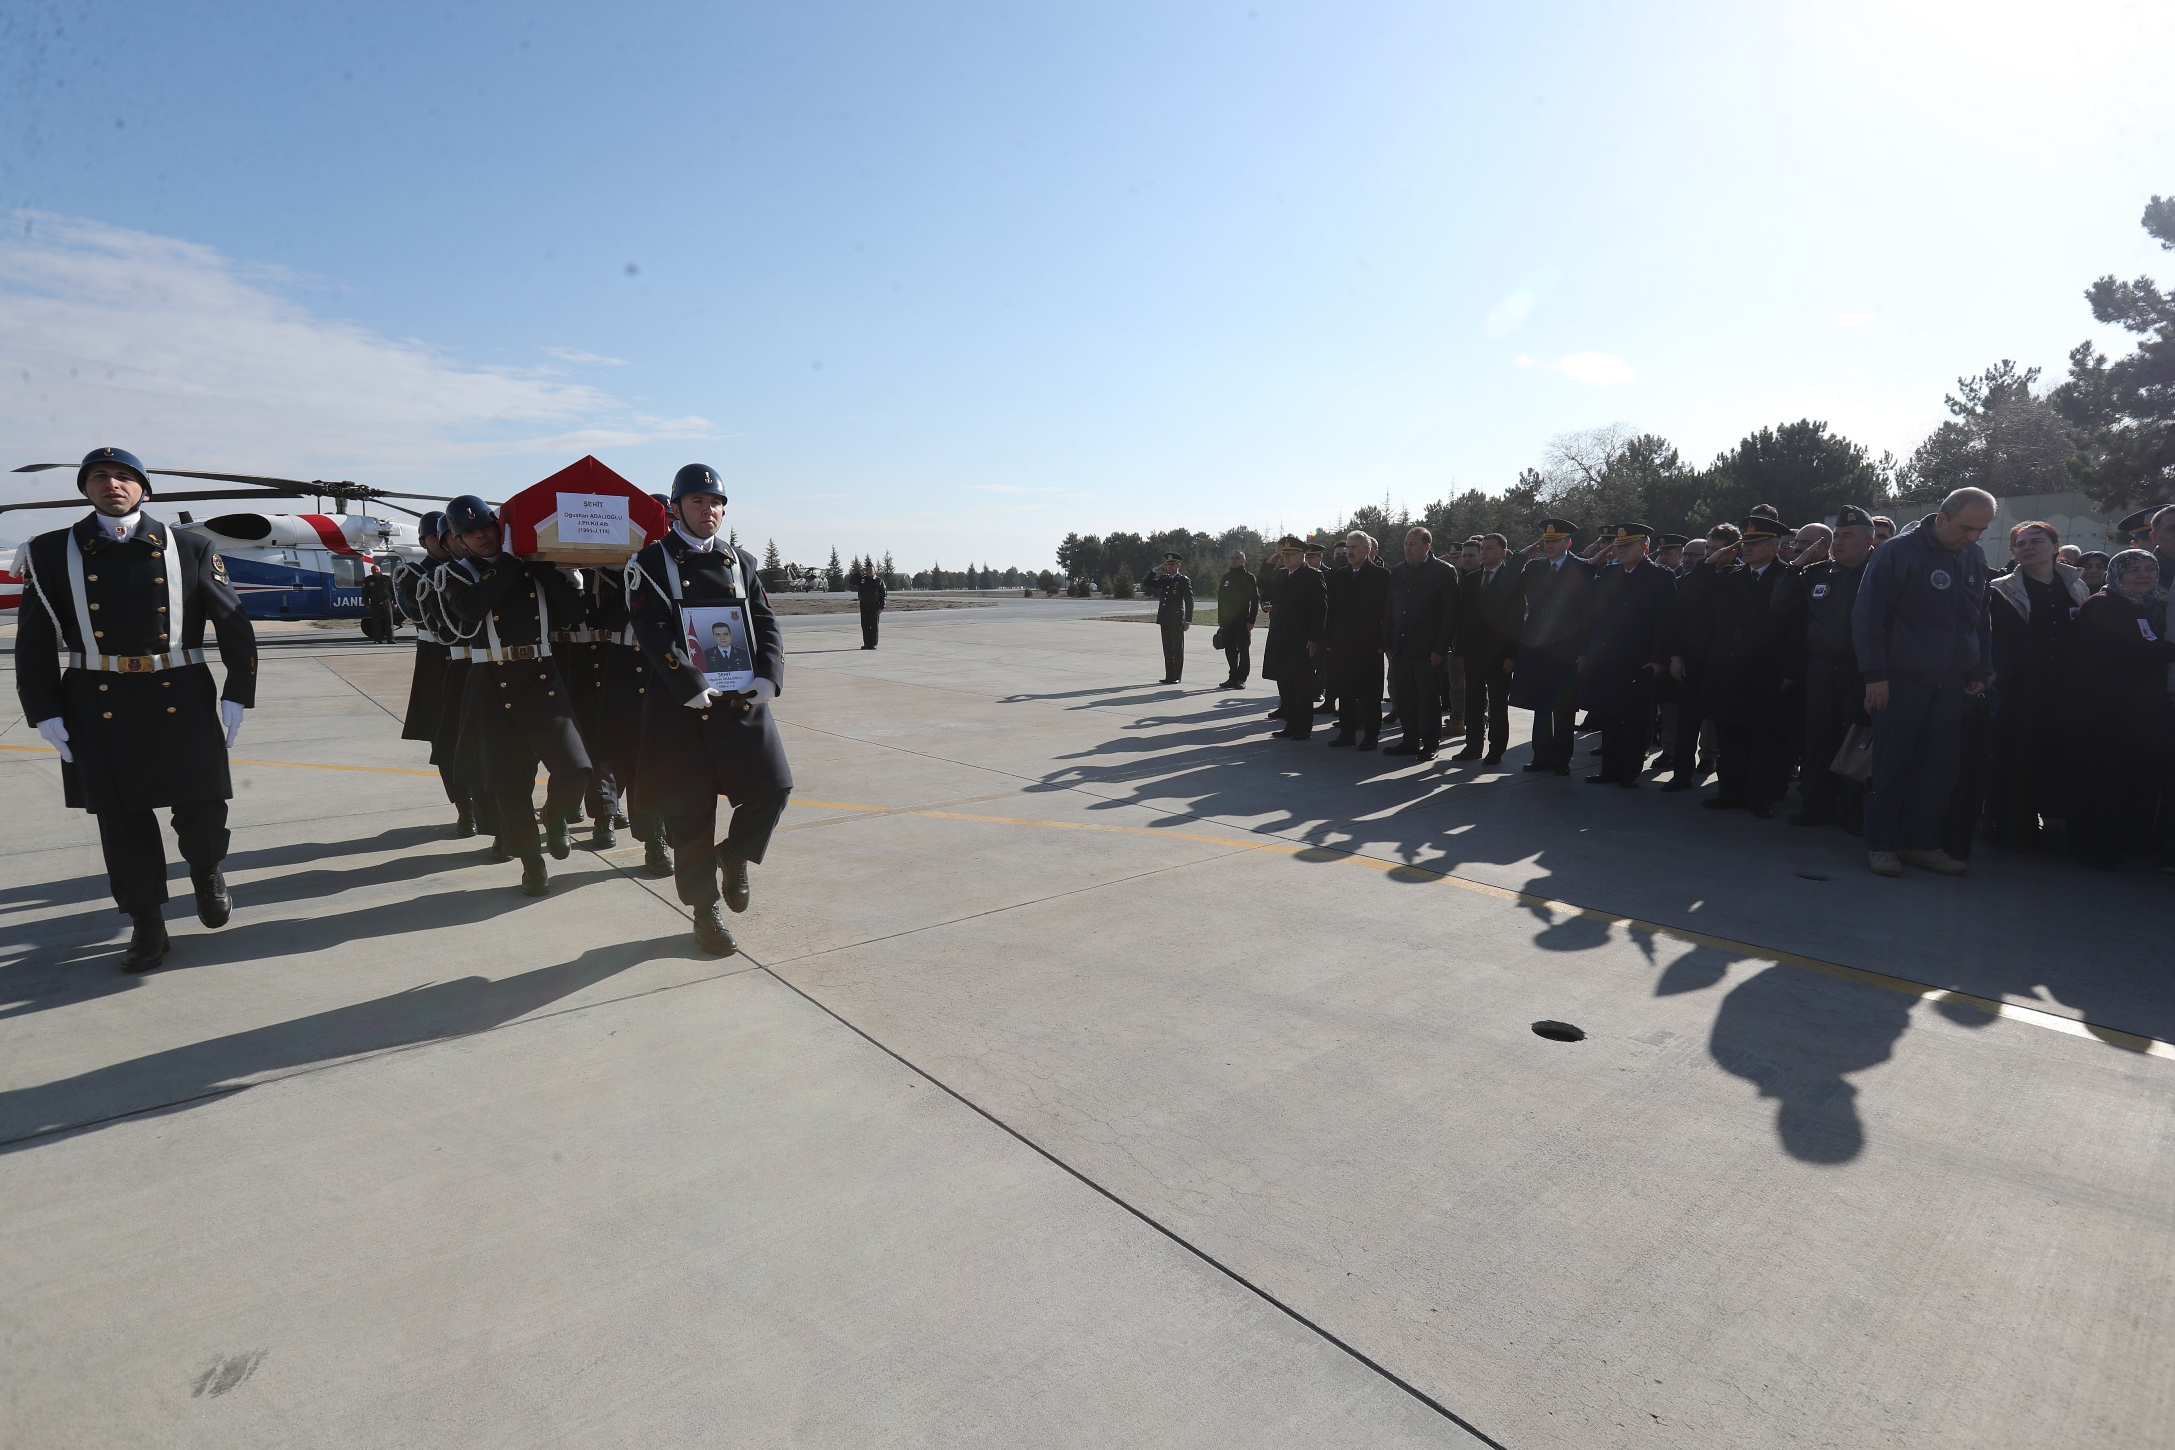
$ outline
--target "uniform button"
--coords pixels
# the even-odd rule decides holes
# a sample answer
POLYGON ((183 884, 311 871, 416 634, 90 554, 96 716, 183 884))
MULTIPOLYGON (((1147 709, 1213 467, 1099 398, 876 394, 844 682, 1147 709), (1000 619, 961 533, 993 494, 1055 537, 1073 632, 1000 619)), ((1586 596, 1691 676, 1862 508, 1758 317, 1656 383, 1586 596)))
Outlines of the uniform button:
POLYGON ((710 719, 710 715, 706 713, 700 716, 701 720, 706 722, 710 719))
POLYGON ((171 688, 172 681, 168 680, 166 681, 162 681, 162 687, 171 688))
POLYGON ((96 611, 100 609, 100 604, 94 602, 89 605, 89 607, 92 611, 96 611))
POLYGON ((86 576, 88 582, 98 582, 99 576, 92 574, 86 576))
POLYGON ((103 639, 103 630, 96 630, 93 637, 103 639))
POLYGON ((97 689, 101 692, 106 692, 109 690, 109 686, 105 684, 100 684, 97 689))
POLYGON ((547 690, 547 697, 555 697, 557 691, 553 690, 547 690))
POLYGON ((155 578, 152 582, 158 585, 163 585, 167 582, 162 578, 155 578))
POLYGON ((512 706, 510 702, 505 704, 503 708, 511 710, 512 706))
POLYGON ((501 688, 504 689, 510 688, 510 682, 501 681, 501 688))
POLYGON ((113 718, 112 713, 110 712, 102 712, 102 718, 109 720, 113 718))
POLYGON ((167 707, 166 713, 176 713, 176 707, 167 707))
POLYGON ((167 612, 167 606, 162 605, 157 607, 157 612, 163 613, 167 612))

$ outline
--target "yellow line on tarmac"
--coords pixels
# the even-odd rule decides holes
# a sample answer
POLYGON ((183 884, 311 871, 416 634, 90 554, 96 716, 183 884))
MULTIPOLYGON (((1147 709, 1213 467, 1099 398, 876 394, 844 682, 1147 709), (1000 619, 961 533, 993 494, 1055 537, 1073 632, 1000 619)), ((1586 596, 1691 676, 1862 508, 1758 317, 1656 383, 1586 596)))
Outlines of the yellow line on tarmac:
MULTIPOLYGON (((1369 868, 1407 880, 1439 880, 1465 891, 1525 907, 1569 912, 1588 920, 1793 967, 1924 1000, 1967 1004, 1985 1013, 2070 1036, 2097 1041, 2146 1056, 2175 1060, 2175 1045, 2162 1040, 2004 1001, 1931 985, 1883 973, 1600 910, 1466 878, 1423 866, 1382 860, 1331 847, 1136 826, 1048 820, 906 808, 894 813, 965 822, 1142 836, 1180 840, 1292 857, 1315 855, 1369 868)), ((886 807, 810 801, 798 803, 832 809, 870 812, 888 811, 886 807)))
MULTIPOLYGON (((230 760, 230 765, 291 768, 351 772, 396 774, 400 775, 437 777, 436 770, 306 762, 246 759, 235 758, 230 760)), ((0 745, 0 749, 29 753, 58 754, 49 747, 33 747, 18 745, 0 745)))

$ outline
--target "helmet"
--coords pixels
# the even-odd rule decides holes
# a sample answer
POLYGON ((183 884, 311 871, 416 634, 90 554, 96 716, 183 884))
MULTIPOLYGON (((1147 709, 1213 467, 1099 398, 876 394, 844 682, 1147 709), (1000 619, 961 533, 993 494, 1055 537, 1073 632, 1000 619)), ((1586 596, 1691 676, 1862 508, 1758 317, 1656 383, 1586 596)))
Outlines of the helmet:
POLYGON ((144 487, 144 497, 151 498, 153 490, 146 471, 135 455, 124 450, 105 446, 87 453, 79 466, 77 486, 80 492, 84 490, 88 472, 92 466, 101 464, 122 466, 131 471, 144 487))
POLYGON ((441 511, 430 511, 420 517, 417 527, 419 536, 427 538, 440 537, 446 532, 448 527, 446 514, 441 511))
POLYGON ((671 500, 665 493, 653 493, 648 495, 659 505, 669 511, 671 507, 671 500))
POLYGON ((462 534, 496 524, 496 517, 489 505, 477 496, 464 495, 450 501, 446 510, 446 524, 449 531, 462 534))
POLYGON ((678 470, 673 481, 670 502, 675 504, 684 496, 695 494, 716 496, 721 504, 726 502, 726 496, 715 470, 701 464, 689 464, 678 470))

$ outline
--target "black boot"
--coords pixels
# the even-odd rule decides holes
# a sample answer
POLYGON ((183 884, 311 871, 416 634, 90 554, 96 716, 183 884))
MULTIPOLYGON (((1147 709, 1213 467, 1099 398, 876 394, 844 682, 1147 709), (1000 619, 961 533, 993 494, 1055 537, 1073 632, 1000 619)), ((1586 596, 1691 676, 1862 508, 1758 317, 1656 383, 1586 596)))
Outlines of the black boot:
POLYGON ((550 880, 542 855, 522 857, 523 869, 521 888, 524 895, 538 898, 547 895, 550 890, 550 880))
POLYGON ((652 838, 645 843, 644 873, 651 878, 664 878, 674 875, 674 863, 663 838, 659 836, 652 838))
POLYGON ((750 901, 750 885, 747 860, 720 853, 724 904, 736 914, 746 912, 750 901))
POLYGON ((602 851, 614 849, 618 844, 617 834, 610 819, 602 819, 594 823, 588 848, 594 851, 602 851))
POLYGON ((737 953, 737 944, 721 913, 717 902, 713 901, 694 909, 694 930, 697 942, 703 951, 713 956, 729 956, 737 953))
POLYGON ((217 928, 226 924, 231 916, 232 900, 222 874, 216 867, 207 872, 191 871, 197 914, 200 921, 206 928, 217 928))
POLYGON ((472 837, 478 832, 473 805, 464 801, 459 807, 457 818, 452 833, 453 838, 463 839, 472 837))
POLYGON ((1355 737, 1353 732, 1348 730, 1340 730, 1328 743, 1333 747, 1349 747, 1353 745, 1355 737))
POLYGON ((545 845, 554 859, 567 860, 572 848, 568 822, 560 817, 550 822, 545 834, 545 845))
POLYGON ((512 855, 498 838, 494 838, 488 857, 489 864, 503 864, 513 859, 512 855))
POLYGON ((123 969, 134 974, 157 968, 169 950, 170 940, 160 909, 155 907, 148 910, 132 913, 133 930, 128 951, 123 960, 123 969))

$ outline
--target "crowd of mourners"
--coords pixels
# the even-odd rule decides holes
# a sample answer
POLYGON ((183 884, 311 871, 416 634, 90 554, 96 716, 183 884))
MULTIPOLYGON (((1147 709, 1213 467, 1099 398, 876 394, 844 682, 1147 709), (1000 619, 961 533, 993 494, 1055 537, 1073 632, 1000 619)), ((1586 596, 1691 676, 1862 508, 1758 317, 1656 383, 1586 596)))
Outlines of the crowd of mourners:
MULTIPOLYGON (((1238 552, 1217 587, 1215 642, 1230 666, 1221 688, 1242 689, 1253 671, 1253 632, 1265 621, 1260 673, 1278 686, 1275 739, 1307 741, 1325 713, 1337 726, 1328 745, 1434 761, 1445 740, 1463 738, 1451 761, 1499 768, 1509 747, 1509 708, 1533 712, 1529 773, 1572 774, 1581 732, 1599 730, 1587 784, 1636 789, 1651 770, 1667 793, 1717 786, 1702 805, 1771 819, 1796 792, 1791 825, 1836 827, 1864 839, 1872 872, 1963 874, 1975 838, 2006 851, 2064 851, 2100 870, 2137 856, 2175 874, 2175 505, 2138 511, 2116 525, 2125 546, 2113 554, 2082 550, 2041 520, 2009 530, 2009 562, 1997 573, 1978 542, 1998 512, 1991 494, 1961 488, 1925 517, 1903 525, 1854 505, 1793 529, 1768 505, 1692 539, 1628 520, 1587 532, 1571 519, 1545 519, 1539 539, 1515 554, 1504 534, 1482 534, 1441 550, 1427 528, 1411 529, 1393 566, 1370 534, 1356 530, 1331 547, 1287 535, 1257 576, 1238 552)), ((1195 601, 1178 554, 1147 581, 1164 633, 1166 684, 1179 680, 1195 601)))

